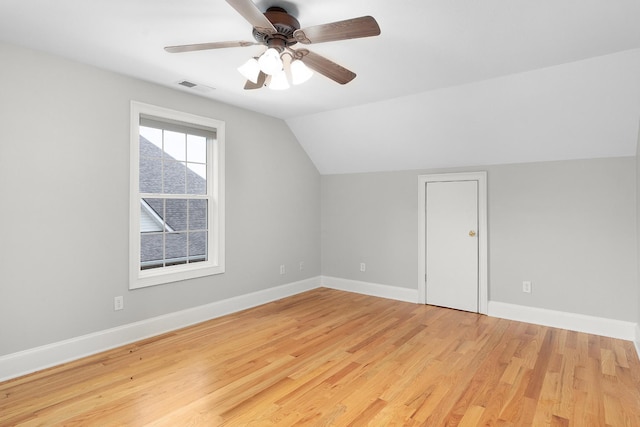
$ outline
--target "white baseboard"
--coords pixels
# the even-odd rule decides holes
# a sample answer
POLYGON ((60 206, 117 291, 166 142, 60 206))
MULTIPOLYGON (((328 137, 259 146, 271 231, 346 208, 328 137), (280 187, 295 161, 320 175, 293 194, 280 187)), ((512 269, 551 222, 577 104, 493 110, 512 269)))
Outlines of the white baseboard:
MULTIPOLYGON (((326 276, 319 276, 312 278, 180 311, 38 347, 18 352, 0 357, 0 381, 3 381, 104 351, 157 335, 280 299, 323 286, 328 288, 414 303, 418 303, 418 290, 326 276)), ((640 358, 640 325, 635 323, 543 309, 491 301, 488 307, 490 316, 595 334, 633 341, 640 358)))
POLYGON ((580 314, 563 312, 551 310, 518 305, 494 301, 489 301, 488 308, 488 315, 490 316, 547 326, 598 335, 621 339, 635 342, 638 351, 638 342, 637 335, 638 326, 636 323, 606 318, 602 318, 580 314))
POLYGON ((157 335, 239 311, 257 306, 320 287, 320 276, 267 289, 192 308, 89 334, 42 346, 14 353, 0 357, 0 381, 3 381, 104 351, 157 335))
POLYGON ((321 283, 323 287, 368 295, 414 303, 418 303, 418 290, 366 282, 340 278, 327 276, 321 276, 321 283))
POLYGON ((637 354, 640 359, 640 324, 637 324, 636 327, 635 334, 635 338, 634 342, 637 354))

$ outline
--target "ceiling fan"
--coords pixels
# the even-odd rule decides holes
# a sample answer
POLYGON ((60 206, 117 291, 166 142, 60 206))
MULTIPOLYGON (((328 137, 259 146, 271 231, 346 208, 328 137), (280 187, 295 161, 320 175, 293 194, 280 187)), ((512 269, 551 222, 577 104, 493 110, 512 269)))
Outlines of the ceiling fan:
POLYGON ((313 70, 340 84, 346 84, 355 78, 356 74, 326 58, 305 48, 295 49, 291 48, 298 43, 306 45, 334 41, 375 36, 380 35, 380 29, 375 19, 370 15, 301 29, 298 20, 281 7, 271 6, 263 14, 251 0, 225 0, 253 26, 253 36, 256 41, 232 41, 170 46, 163 48, 170 53, 175 53, 214 49, 263 45, 268 49, 258 57, 252 58, 238 70, 248 79, 244 89, 256 89, 265 86, 275 89, 287 88, 289 79, 296 84, 309 78, 312 73, 309 69, 313 70))

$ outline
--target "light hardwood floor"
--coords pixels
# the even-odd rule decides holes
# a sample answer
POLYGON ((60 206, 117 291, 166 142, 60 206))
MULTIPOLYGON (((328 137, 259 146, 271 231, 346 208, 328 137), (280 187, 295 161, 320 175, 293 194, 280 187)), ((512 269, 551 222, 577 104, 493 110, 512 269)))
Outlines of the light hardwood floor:
POLYGON ((319 289, 210 321, 0 384, 0 425, 51 425, 266 426, 270 425, 475 426, 640 426, 640 363, 631 342, 505 320, 430 306, 418 305, 326 289, 319 289))

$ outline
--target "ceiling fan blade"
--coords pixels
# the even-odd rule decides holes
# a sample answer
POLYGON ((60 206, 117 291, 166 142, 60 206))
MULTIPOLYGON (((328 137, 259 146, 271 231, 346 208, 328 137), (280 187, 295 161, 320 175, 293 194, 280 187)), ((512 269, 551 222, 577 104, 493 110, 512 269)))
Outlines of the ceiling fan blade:
POLYGON ((255 42, 241 41, 229 41, 225 42, 215 42, 196 44, 184 45, 172 46, 168 46, 164 48, 166 52, 173 53, 178 53, 196 51, 214 49, 237 47, 242 47, 251 46, 259 44, 255 42))
POLYGON ((374 36, 379 35, 381 31, 377 22, 372 16, 364 16, 356 18, 320 25, 310 27, 296 30, 293 34, 294 38, 299 42, 305 44, 319 43, 333 41, 374 36))
POLYGON ((226 0, 229 5, 230 5, 241 15, 258 31, 265 34, 274 34, 278 32, 273 25, 251 0, 226 0))
POLYGON ((353 80, 356 76, 356 74, 349 70, 337 64, 322 56, 309 51, 300 59, 306 66, 319 73, 335 81, 340 84, 346 84, 353 80))
POLYGON ((264 87, 267 75, 261 71, 259 72, 256 84, 249 80, 248 79, 244 87, 245 90, 249 90, 258 89, 264 87))

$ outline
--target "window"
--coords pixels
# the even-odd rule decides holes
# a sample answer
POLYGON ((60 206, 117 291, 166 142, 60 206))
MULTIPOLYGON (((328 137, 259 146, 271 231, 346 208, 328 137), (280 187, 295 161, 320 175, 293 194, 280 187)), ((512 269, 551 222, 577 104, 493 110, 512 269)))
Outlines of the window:
POLYGON ((138 288, 220 273, 224 273, 224 122, 140 103, 132 102, 131 107, 130 274, 130 289, 138 288))

